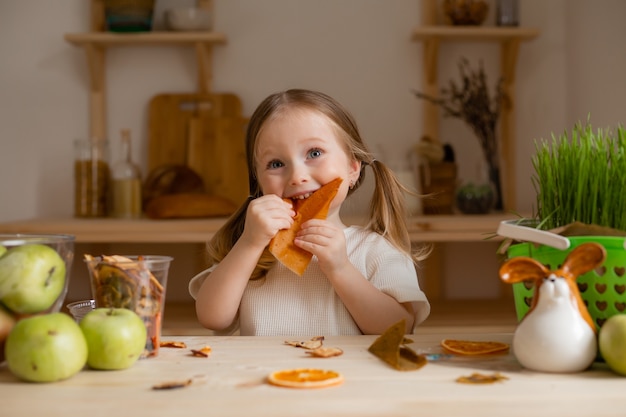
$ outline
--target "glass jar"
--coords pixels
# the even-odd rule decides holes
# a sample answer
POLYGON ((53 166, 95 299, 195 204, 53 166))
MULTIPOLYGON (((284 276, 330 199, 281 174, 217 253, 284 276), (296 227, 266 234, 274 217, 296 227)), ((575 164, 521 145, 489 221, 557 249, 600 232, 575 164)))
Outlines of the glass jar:
POLYGON ((120 218, 140 218, 142 211, 141 184, 141 175, 139 167, 134 163, 131 153, 131 139, 130 130, 124 128, 121 133, 121 143, 120 158, 111 166, 111 205, 110 216, 120 218))
POLYGON ((497 0, 496 9, 496 22, 498 26, 519 26, 519 7, 518 0, 497 0))
POLYGON ((75 203, 74 212, 76 217, 88 218, 99 217, 106 217, 108 213, 108 207, 107 203, 109 176, 110 175, 108 161, 108 144, 106 140, 74 140, 75 161, 74 166, 75 190, 75 203))

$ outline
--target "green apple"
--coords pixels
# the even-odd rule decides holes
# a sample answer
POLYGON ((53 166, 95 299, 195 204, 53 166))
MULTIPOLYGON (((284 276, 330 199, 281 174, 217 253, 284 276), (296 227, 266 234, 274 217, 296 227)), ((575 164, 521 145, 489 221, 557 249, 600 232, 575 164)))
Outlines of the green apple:
POLYGON ((7 248, 5 246, 1 245, 0 246, 0 258, 6 251, 7 253, 7 248))
POLYGON ((5 342, 17 319, 6 309, 0 304, 0 364, 4 361, 5 356, 4 351, 5 342))
POLYGON ((119 370, 131 367, 143 353, 146 344, 147 330, 143 321, 134 311, 123 308, 97 308, 83 316, 80 325, 88 345, 88 356, 87 363, 92 369, 109 370, 119 370))
POLYGON ((15 313, 22 314, 33 314, 42 312, 51 307, 64 290, 66 277, 66 266, 64 261, 58 253, 51 247, 40 244, 29 244, 10 248, 0 259, 0 300, 4 305, 15 313))
POLYGON ((626 376, 626 314, 618 314, 608 318, 602 326, 599 331, 598 341, 600 353, 609 367, 616 373, 626 376))
POLYGON ((64 313, 49 313, 22 319, 15 324, 6 341, 5 352, 7 364, 12 373, 23 380, 34 382, 53 382, 69 378, 84 368, 87 360, 87 344, 79 326, 70 316, 64 313))

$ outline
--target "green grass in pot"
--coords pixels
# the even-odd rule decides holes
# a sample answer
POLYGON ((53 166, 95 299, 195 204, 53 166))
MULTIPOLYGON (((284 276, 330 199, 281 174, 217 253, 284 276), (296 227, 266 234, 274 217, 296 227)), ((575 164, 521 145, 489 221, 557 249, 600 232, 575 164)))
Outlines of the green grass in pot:
POLYGON ((600 129, 594 132, 589 122, 584 126, 580 123, 576 124, 570 133, 565 132, 559 136, 552 135, 552 139, 536 141, 536 153, 532 159, 535 172, 532 178, 533 185, 537 194, 537 216, 541 223, 541 228, 548 230, 579 222, 589 225, 600 226, 626 231, 626 132, 621 124, 617 129, 600 129))

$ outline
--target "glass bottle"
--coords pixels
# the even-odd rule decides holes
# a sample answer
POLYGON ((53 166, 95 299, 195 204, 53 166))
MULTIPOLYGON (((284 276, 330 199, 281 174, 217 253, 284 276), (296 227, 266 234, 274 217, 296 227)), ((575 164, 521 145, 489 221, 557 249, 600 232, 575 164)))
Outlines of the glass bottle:
POLYGON ((80 139, 74 141, 75 161, 74 165, 75 195, 74 213, 76 217, 86 218, 101 217, 106 217, 108 213, 107 199, 109 188, 109 166, 107 161, 108 157, 108 144, 106 141, 97 139, 89 140, 80 139))
POLYGON ((142 209, 141 204, 141 175, 139 167, 133 161, 131 155, 131 139, 130 130, 124 128, 121 132, 121 148, 120 159, 113 164, 111 171, 111 182, 112 186, 111 201, 112 205, 111 216, 119 218, 137 218, 141 216, 142 209))
POLYGON ((498 26, 519 26, 519 7, 518 0, 497 0, 496 6, 496 22, 498 26))

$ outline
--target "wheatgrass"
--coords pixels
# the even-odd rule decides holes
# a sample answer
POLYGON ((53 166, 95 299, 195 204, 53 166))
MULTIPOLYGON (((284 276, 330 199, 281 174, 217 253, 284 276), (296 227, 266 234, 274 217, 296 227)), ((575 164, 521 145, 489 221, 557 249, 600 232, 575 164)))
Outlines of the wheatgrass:
POLYGON ((552 229, 577 221, 583 223, 609 227, 626 231, 626 132, 621 124, 615 130, 608 128, 594 131, 589 122, 584 126, 580 123, 576 124, 569 134, 567 130, 559 136, 552 135, 550 140, 535 141, 536 154, 531 158, 535 172, 531 179, 536 192, 537 216, 541 221, 541 229, 552 229))

